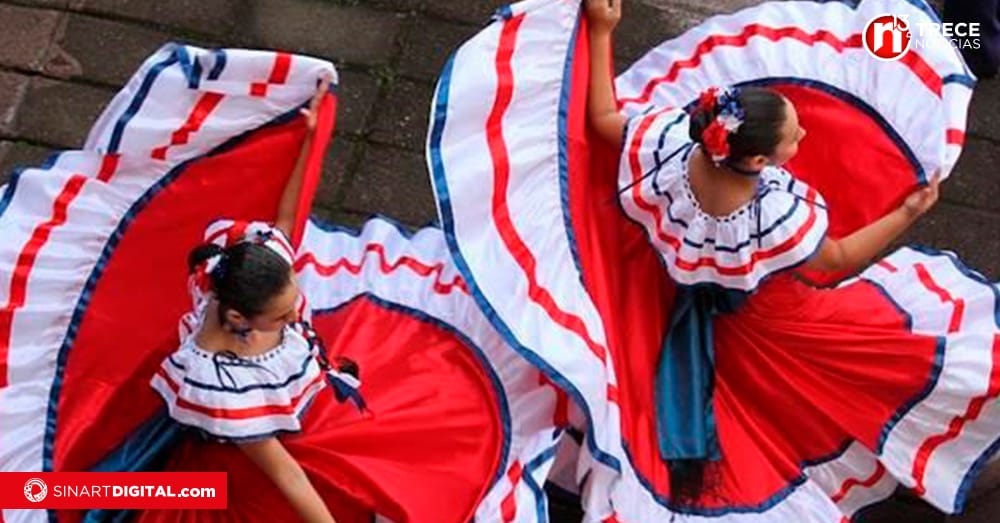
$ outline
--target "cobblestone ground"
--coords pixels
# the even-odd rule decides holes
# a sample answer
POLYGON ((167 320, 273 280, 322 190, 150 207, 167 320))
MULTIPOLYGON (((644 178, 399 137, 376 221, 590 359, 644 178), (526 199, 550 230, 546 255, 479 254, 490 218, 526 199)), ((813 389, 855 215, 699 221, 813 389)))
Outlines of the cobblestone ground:
MULTIPOLYGON (((327 160, 325 180, 316 201, 315 212, 326 219, 356 225, 373 212, 385 213, 417 227, 436 217, 422 152, 433 82, 450 51, 475 32, 501 2, 493 0, 0 0, 0 185, 15 166, 37 164, 53 149, 78 148, 99 111, 145 57, 167 41, 181 41, 197 45, 281 48, 335 60, 341 72, 341 107, 336 138, 327 160)), ((1000 208, 1000 81, 981 82, 974 97, 967 150, 938 207, 909 234, 908 240, 953 250, 994 280, 1000 275, 1000 239, 997 234, 1000 208)), ((632 0, 617 43, 618 64, 625 66, 654 44, 675 35, 710 15, 754 4, 759 0, 632 0)), ((991 471, 965 517, 944 518, 903 494, 871 511, 863 519, 864 523, 1000 522, 1000 484, 1000 472, 991 471)), ((554 522, 579 521, 579 517, 570 506, 553 503, 554 522)))

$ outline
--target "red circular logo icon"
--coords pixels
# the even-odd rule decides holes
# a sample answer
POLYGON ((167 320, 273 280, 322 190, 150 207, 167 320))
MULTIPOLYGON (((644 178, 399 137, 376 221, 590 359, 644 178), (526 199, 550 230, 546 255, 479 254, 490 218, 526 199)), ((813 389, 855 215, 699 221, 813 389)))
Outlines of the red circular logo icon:
POLYGON ((900 60, 910 49, 912 35, 909 26, 905 20, 895 15, 885 14, 876 17, 869 21, 864 31, 863 40, 865 49, 876 59, 890 61, 900 60))
POLYGON ((47 495, 47 486, 45 482, 38 478, 31 478, 25 483, 23 491, 27 500, 36 503, 43 501, 47 495))

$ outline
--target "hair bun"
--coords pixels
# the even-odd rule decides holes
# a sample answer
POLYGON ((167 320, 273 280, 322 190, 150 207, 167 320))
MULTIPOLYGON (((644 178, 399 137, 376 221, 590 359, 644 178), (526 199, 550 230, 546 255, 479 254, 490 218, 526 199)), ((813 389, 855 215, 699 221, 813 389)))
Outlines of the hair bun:
POLYGON ((214 256, 224 254, 225 250, 218 245, 211 243, 207 243, 198 246, 191 251, 188 257, 188 266, 189 274, 193 274, 201 265, 214 256))
POLYGON ((696 106, 691 112, 690 115, 689 138, 693 141, 703 145, 703 134, 706 129, 716 117, 715 111, 696 106))
POLYGON ((760 155, 769 156, 773 155, 782 139, 782 130, 787 118, 785 99, 778 93, 767 88, 753 87, 732 87, 723 89, 712 87, 703 92, 690 108, 689 138, 703 147, 717 163, 728 159, 739 160, 760 155))

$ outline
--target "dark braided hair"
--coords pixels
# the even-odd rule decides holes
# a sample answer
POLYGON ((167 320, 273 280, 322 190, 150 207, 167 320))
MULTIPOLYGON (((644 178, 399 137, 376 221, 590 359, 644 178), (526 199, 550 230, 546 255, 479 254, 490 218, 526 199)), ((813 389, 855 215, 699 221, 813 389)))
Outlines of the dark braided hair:
POLYGON ((223 257, 218 266, 209 275, 213 291, 219 302, 220 323, 225 324, 225 313, 229 310, 234 310, 249 319, 263 313, 269 302, 281 293, 291 282, 291 266, 279 255, 266 246, 248 242, 241 242, 226 248, 213 244, 204 244, 197 247, 189 254, 188 260, 189 272, 194 273, 200 265, 216 255, 223 257))
MULTIPOLYGON (((784 98, 774 91, 766 88, 749 87, 740 89, 737 98, 745 113, 745 120, 737 131, 729 135, 728 140, 730 148, 729 160, 735 161, 759 155, 772 156, 781 140, 781 130, 787 118, 787 113, 784 98)), ((710 111, 695 107, 691 115, 689 133, 691 139, 703 146, 702 134, 716 117, 721 109, 718 105, 714 111, 710 111)))

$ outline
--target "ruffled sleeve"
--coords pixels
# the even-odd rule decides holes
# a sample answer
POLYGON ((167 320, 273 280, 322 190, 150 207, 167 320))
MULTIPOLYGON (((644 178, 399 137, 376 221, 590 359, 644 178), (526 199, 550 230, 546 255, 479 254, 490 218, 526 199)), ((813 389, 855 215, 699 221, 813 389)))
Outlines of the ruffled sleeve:
POLYGON ((208 352, 197 347, 192 337, 176 352, 164 360, 150 384, 164 401, 172 418, 185 425, 196 428, 210 438, 225 441, 249 441, 301 430, 300 419, 317 393, 327 384, 323 373, 307 341, 288 327, 282 344, 259 356, 243 357, 230 352, 208 352))
POLYGON ((655 194, 655 183, 660 176, 656 174, 670 165, 681 156, 690 150, 693 145, 688 135, 689 121, 687 113, 682 109, 667 109, 631 117, 628 121, 625 130, 619 169, 619 187, 623 189, 635 187, 647 197, 655 194))
POLYGON ((621 190, 620 199, 626 214, 644 229, 651 244, 657 251, 672 279, 681 285, 714 284, 733 290, 752 292, 768 276, 804 263, 818 250, 826 236, 829 223, 825 202, 819 192, 780 168, 767 168, 761 175, 757 194, 753 200, 727 216, 712 216, 702 210, 689 184, 687 160, 695 146, 680 147, 677 153, 664 152, 659 143, 678 144, 668 137, 674 133, 669 123, 656 122, 663 116, 656 116, 639 123, 635 130, 630 130, 633 145, 626 152, 632 159, 624 158, 621 179, 626 178, 625 167, 627 161, 636 180, 621 190), (640 133, 644 126, 668 138, 654 140, 640 133))

